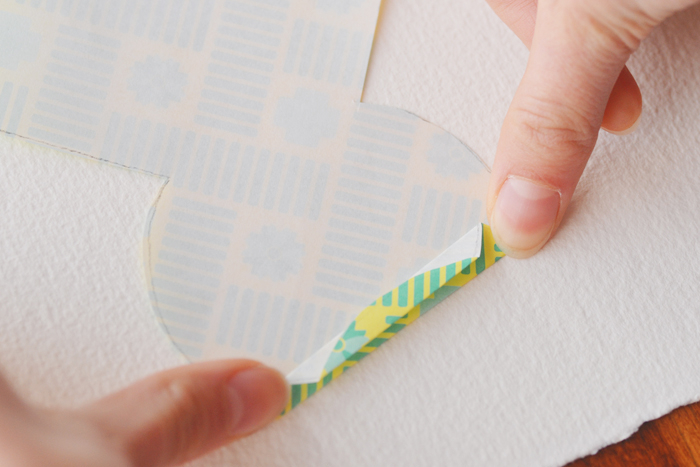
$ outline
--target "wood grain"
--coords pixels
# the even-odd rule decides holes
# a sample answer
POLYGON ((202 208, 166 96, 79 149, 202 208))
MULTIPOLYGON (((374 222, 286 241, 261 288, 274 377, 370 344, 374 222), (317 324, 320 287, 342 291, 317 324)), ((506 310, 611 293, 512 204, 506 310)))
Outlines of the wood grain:
POLYGON ((614 445, 607 447, 595 454, 570 463, 566 467, 615 467, 622 466, 651 467, 700 466, 700 403, 682 407, 659 419, 643 424, 635 434, 626 440, 614 445))

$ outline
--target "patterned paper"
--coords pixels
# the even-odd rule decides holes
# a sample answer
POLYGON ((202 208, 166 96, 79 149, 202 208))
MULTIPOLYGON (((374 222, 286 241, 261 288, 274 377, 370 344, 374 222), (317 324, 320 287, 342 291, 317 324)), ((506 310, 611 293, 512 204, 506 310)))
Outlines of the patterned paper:
MULTIPOLYGON (((379 0, 15 0, 0 4, 0 131, 118 165, 164 177, 166 184, 152 210, 145 238, 145 265, 154 311, 176 347, 191 360, 242 356, 259 360, 290 374, 331 343, 368 308, 381 312, 373 302, 406 281, 439 254, 485 220, 484 202, 489 172, 472 151, 448 133, 402 110, 360 103, 379 9, 379 0)), ((307 376, 305 382, 317 381, 321 373, 307 376)), ((363 327, 367 340, 374 331, 363 327)))

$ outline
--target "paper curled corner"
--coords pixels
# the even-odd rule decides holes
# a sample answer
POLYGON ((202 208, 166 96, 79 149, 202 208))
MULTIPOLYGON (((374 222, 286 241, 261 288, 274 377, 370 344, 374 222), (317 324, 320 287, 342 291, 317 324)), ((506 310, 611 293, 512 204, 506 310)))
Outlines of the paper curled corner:
POLYGON ((504 253, 496 245, 489 225, 481 224, 468 233, 418 272, 415 276, 379 298, 361 312, 342 334, 332 340, 287 376, 292 388, 290 400, 283 414, 289 411, 346 371, 397 333, 503 257, 504 253))
MULTIPOLYGON (((433 260, 413 274, 413 279, 407 281, 397 288, 397 290, 406 290, 407 284, 417 276, 421 276, 428 272, 457 263, 466 259, 477 258, 481 255, 482 235, 482 224, 479 224, 433 260)), ((314 383, 327 372, 333 371, 334 367, 330 367, 338 360, 333 357, 334 350, 339 341, 347 342, 345 336, 349 331, 346 330, 333 338, 300 365, 287 375, 288 381, 292 384, 314 383)), ((382 299, 376 301, 364 311, 358 314, 358 318, 366 312, 368 316, 373 316, 376 303, 382 299)), ((353 341, 354 351, 358 350, 357 341, 353 341)), ((346 349, 345 345, 341 345, 346 352, 351 351, 346 349)), ((414 300, 413 304, 416 305, 421 302, 414 300)))

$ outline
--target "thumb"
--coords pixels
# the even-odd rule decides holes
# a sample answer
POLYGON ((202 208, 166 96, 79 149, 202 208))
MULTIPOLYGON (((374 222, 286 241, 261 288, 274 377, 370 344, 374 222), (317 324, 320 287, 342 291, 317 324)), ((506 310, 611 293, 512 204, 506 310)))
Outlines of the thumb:
POLYGON ((151 376, 84 409, 84 415, 106 434, 126 455, 133 466, 163 466, 176 465, 202 455, 239 437, 244 436, 262 427, 280 415, 289 399, 285 378, 276 371, 253 361, 235 360, 203 363, 180 367, 151 376))
POLYGON ((497 244, 510 256, 529 257, 538 251, 549 239, 561 221, 580 177, 596 143, 608 100, 629 56, 653 26, 645 14, 637 20, 635 11, 628 11, 623 5, 631 2, 556 0, 539 0, 535 31, 527 69, 506 116, 500 137, 490 183, 488 205, 489 215, 497 244))

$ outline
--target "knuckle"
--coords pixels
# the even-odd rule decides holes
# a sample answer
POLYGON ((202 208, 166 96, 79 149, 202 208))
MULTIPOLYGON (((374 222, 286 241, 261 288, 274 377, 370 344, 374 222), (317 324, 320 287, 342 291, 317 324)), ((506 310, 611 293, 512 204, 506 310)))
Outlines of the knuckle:
POLYGON ((151 439, 156 439, 160 446, 158 450, 168 462, 186 460, 194 452, 200 452, 211 440, 216 434, 222 424, 221 419, 226 412, 225 407, 211 407, 215 402, 212 394, 204 394, 198 381, 188 376, 182 376, 173 380, 163 381, 159 391, 159 408, 153 417, 154 423, 151 428, 151 439))
POLYGON ((198 395, 195 382, 189 379, 181 378, 170 382, 164 387, 163 392, 166 408, 161 427, 163 432, 168 433, 169 442, 176 446, 192 445, 198 438, 197 434, 206 426, 208 412, 201 399, 198 395))
POLYGON ((144 413, 134 414, 137 422, 124 433, 120 430, 116 440, 133 465, 157 465, 175 463, 184 459, 192 449, 196 448, 206 435, 199 432, 198 421, 205 417, 206 412, 199 408, 201 404, 197 395, 196 387, 193 381, 179 378, 175 380, 161 379, 149 390, 151 402, 149 407, 143 407, 144 413))
POLYGON ((172 410, 174 416, 184 414, 190 411, 192 406, 197 404, 198 398, 196 395, 197 392, 193 381, 187 378, 179 378, 165 383, 162 392, 163 396, 167 400, 167 404, 172 410))
POLYGON ((217 381, 184 372, 170 373, 166 373, 154 376, 140 387, 137 395, 140 401, 135 405, 130 402, 125 407, 133 407, 138 413, 120 415, 113 420, 114 413, 110 412, 105 416, 98 417, 98 424, 103 425, 104 436, 134 465, 176 465, 206 451, 229 436, 226 430, 230 423, 231 410, 227 403, 230 399, 226 395, 227 386, 218 384, 217 381), (141 403, 147 399, 148 404, 141 403))
POLYGON ((581 159, 582 154, 588 154, 594 146, 597 139, 598 129, 594 119, 573 108, 563 108, 561 103, 539 99, 531 98, 519 106, 513 108, 513 116, 515 123, 514 129, 519 142, 525 145, 529 153, 539 155, 544 158, 546 154, 556 154, 558 158, 575 159, 581 159))
POLYGON ((570 26, 579 30, 584 34, 591 47, 595 48, 597 52, 614 54, 615 56, 628 55, 637 50, 642 40, 650 33, 652 29, 662 21, 666 15, 657 8, 650 8, 647 2, 628 0, 615 1, 603 0, 550 0, 551 3, 558 4, 565 12, 570 21, 570 26))

